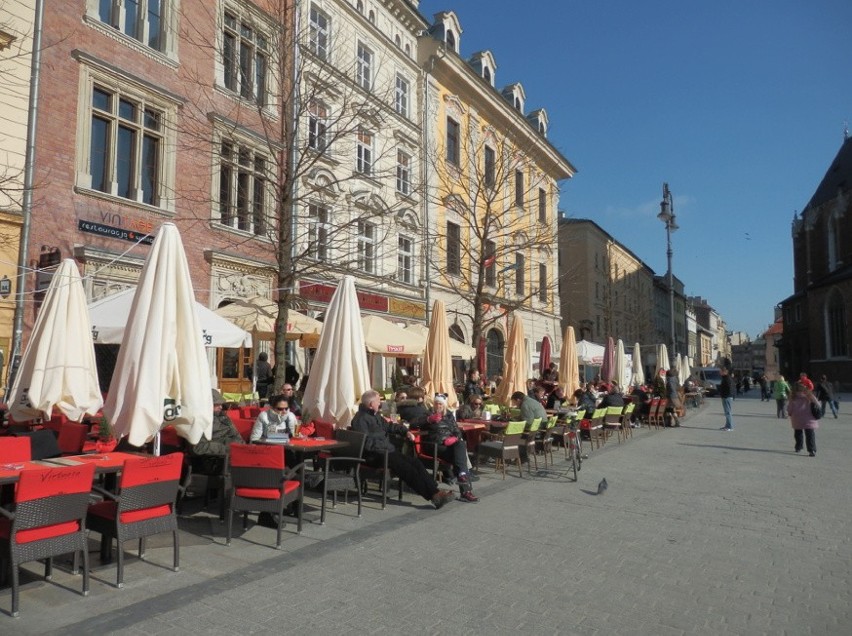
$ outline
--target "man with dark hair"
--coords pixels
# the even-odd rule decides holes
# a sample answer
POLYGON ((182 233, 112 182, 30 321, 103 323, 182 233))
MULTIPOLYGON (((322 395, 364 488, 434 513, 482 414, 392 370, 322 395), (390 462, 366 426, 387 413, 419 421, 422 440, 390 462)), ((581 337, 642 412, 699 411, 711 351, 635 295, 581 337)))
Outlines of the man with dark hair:
POLYGON ((719 394, 722 401, 725 418, 725 425, 720 429, 728 432, 733 430, 732 412, 733 402, 736 390, 734 382, 727 367, 722 367, 720 371, 722 378, 719 387, 719 394))
POLYGON ((826 408, 827 404, 829 406, 835 419, 838 417, 837 410, 837 402, 834 397, 832 384, 828 380, 825 374, 821 375, 818 383, 815 388, 815 396, 821 404, 821 409, 823 417, 825 416, 826 408))
POLYGON ((516 391, 511 397, 511 401, 513 406, 520 409, 520 419, 526 420, 527 428, 530 427, 534 419, 541 418, 542 422, 547 419, 547 414, 542 404, 537 400, 524 394, 522 391, 516 391))
POLYGON ((440 490, 434 479, 430 476, 422 462, 415 458, 398 452, 389 438, 389 434, 407 435, 412 440, 413 436, 403 425, 390 423, 383 419, 379 414, 381 396, 375 390, 368 390, 362 396, 360 406, 351 423, 352 429, 366 434, 364 459, 367 465, 376 468, 383 466, 384 451, 388 452, 388 468, 418 494, 439 509, 454 498, 454 493, 440 490))

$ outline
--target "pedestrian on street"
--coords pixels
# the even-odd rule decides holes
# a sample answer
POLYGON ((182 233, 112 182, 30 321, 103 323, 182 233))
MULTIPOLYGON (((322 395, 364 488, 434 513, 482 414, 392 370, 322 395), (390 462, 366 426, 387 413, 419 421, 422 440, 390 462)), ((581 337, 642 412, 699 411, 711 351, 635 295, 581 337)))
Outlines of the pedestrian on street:
POLYGON ((773 390, 774 399, 776 400, 778 418, 784 418, 786 413, 786 404, 790 391, 790 387, 783 375, 779 375, 774 383, 773 390))
POLYGON ((725 417, 725 425, 720 429, 726 431, 732 431, 733 427, 732 412, 733 402, 736 390, 733 378, 732 378, 728 369, 723 366, 721 373, 722 378, 719 387, 719 394, 721 398, 725 417))
POLYGON ((832 384, 828 381, 827 376, 822 374, 816 387, 815 394, 821 405, 822 416, 824 417, 826 412, 826 405, 829 406, 835 419, 838 417, 837 410, 837 403, 834 396, 832 384))
POLYGON ((816 405, 819 409, 819 403, 813 393, 801 382, 796 382, 787 409, 794 432, 795 445, 793 450, 797 453, 801 452, 803 445, 803 438, 810 457, 815 457, 816 452, 815 431, 818 427, 818 420, 813 416, 811 405, 816 405))
POLYGON ((769 385, 768 380, 765 374, 761 374, 760 378, 758 380, 761 392, 761 401, 770 401, 769 385))
POLYGON ((809 391, 813 392, 815 387, 813 383, 808 376, 806 372, 801 372, 799 378, 799 382, 801 382, 809 391))

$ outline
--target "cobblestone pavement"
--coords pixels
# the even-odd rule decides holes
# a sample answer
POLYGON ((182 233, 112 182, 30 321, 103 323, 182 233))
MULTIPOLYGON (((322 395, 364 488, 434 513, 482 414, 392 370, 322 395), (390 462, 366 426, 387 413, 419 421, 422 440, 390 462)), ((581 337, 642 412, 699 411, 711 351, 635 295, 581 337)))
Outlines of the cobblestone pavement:
MULTIPOLYGON (((816 458, 794 453, 789 421, 775 419, 775 404, 761 401, 753 394, 735 401, 735 431, 723 433, 720 401, 709 399, 701 411, 691 411, 682 428, 659 431, 639 430, 631 441, 618 445, 614 439, 584 462, 578 483, 572 482, 560 455, 555 467, 521 479, 515 473, 502 480, 487 468, 476 486, 480 504, 454 503, 437 512, 411 495, 382 512, 372 498, 358 520, 354 505, 339 506, 324 526, 308 525, 301 536, 285 531, 283 551, 273 550, 274 530, 254 527, 224 547, 222 524, 200 512, 184 519, 180 573, 169 571, 170 552, 164 540, 149 547, 147 564, 129 558, 123 590, 114 589, 114 567, 95 571, 90 597, 79 596, 79 579, 60 569, 49 584, 30 576, 21 597, 21 619, 0 616, 0 633, 12 634, 74 633, 197 634, 310 632, 321 634, 504 634, 521 632, 539 634, 852 634, 849 525, 852 520, 852 470, 847 453, 852 441, 852 419, 843 401, 840 419, 822 419, 816 458), (597 497, 596 485, 606 476, 609 491, 597 497)), ((7 612, 10 594, 0 592, 0 608, 7 612)))

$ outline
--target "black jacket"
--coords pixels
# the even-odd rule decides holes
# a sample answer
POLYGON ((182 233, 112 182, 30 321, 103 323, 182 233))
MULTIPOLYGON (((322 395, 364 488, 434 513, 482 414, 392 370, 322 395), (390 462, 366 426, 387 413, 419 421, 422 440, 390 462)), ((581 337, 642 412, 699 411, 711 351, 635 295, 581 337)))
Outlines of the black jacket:
POLYGON ((721 398, 735 397, 736 389, 735 384, 733 378, 729 375, 723 375, 719 387, 719 394, 721 398))
POLYGON ((429 413, 429 411, 423 403, 416 400, 405 400, 397 404, 397 412, 401 420, 408 422, 413 425, 418 426, 424 422, 429 413))
POLYGON ((372 453, 394 452, 396 449, 389 438, 390 433, 404 436, 408 430, 402 425, 389 423, 378 414, 361 404, 351 423, 352 429, 366 434, 365 447, 365 452, 372 453))
POLYGON ((442 444, 445 439, 452 436, 461 437, 454 415, 448 411, 444 413, 442 418, 438 419, 436 414, 431 414, 420 427, 423 432, 423 441, 430 444, 433 443, 442 444))

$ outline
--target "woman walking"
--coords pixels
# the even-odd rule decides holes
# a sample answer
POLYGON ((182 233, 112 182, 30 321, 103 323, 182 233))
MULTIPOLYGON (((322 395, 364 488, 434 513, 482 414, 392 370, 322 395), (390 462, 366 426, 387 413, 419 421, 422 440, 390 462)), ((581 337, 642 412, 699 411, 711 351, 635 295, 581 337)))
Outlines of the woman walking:
POLYGON ((815 431, 818 426, 818 420, 813 416, 811 405, 815 405, 818 410, 820 405, 811 391, 801 382, 797 382, 794 386, 787 409, 794 432, 795 445, 794 449, 797 453, 801 451, 803 446, 803 438, 810 457, 815 457, 816 452, 815 431))
POLYGON ((786 402, 790 392, 790 387, 783 375, 779 375, 774 384, 773 389, 773 396, 776 401, 777 407, 777 418, 784 418, 786 411, 786 402))

